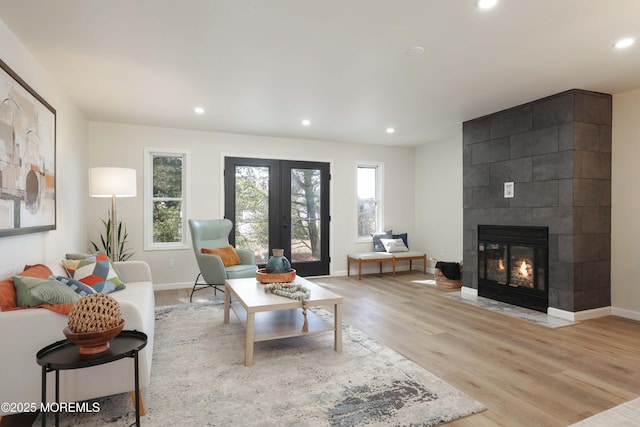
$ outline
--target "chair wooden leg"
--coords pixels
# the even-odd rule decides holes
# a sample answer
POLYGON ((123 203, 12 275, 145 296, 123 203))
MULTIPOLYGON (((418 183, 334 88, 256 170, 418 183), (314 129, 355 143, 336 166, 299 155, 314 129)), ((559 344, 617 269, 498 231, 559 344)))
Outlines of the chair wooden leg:
MULTIPOLYGON (((142 393, 141 389, 138 394, 139 394, 139 398, 140 406, 139 404, 140 412, 140 416, 145 416, 146 414, 146 410, 142 393)), ((130 395, 132 402, 135 408, 135 391, 130 391, 130 395)))

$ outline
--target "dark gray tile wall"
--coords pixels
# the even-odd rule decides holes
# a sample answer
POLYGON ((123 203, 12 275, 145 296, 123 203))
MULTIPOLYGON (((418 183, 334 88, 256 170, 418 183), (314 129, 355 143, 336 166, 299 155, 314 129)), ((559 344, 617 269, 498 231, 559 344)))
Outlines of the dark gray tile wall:
POLYGON ((611 147, 612 95, 579 90, 572 90, 463 123, 463 127, 464 285, 477 289, 477 224, 549 226, 549 306, 572 312, 607 306, 611 303, 610 263, 611 201, 611 147), (515 198, 503 198, 503 184, 510 181, 515 182, 515 198))

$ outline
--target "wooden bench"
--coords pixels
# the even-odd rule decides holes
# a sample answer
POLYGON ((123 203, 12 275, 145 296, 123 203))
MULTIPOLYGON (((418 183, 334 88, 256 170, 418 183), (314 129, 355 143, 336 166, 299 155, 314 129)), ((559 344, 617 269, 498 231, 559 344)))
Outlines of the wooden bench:
POLYGON ((384 262, 391 262, 392 266, 392 271, 393 277, 395 277, 397 261, 409 261, 409 269, 412 270, 412 260, 421 260, 423 263, 423 271, 426 275, 426 254, 413 251, 407 252, 397 252, 393 253, 381 252, 361 252, 353 253, 348 255, 348 277, 350 274, 351 262, 358 262, 358 277, 361 281, 362 269, 362 264, 371 263, 380 263, 380 274, 382 274, 382 266, 384 262))

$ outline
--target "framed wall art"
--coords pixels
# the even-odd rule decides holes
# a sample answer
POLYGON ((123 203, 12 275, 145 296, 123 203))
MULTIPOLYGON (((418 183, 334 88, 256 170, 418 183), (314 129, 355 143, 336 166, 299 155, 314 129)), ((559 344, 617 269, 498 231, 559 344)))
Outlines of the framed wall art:
POLYGON ((0 59, 0 237, 52 230, 56 228, 56 111, 6 64, 0 59))

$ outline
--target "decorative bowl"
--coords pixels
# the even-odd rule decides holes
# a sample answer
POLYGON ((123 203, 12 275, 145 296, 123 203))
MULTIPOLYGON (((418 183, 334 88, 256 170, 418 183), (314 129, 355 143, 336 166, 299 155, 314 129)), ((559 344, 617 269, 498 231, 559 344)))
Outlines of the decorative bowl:
POLYGON ((288 272, 284 273, 266 273, 266 269, 263 268, 256 271, 256 278, 259 282, 263 284, 272 283, 286 283, 291 282, 295 279, 296 275, 296 270, 294 269, 288 272))
POLYGON ((125 323, 124 319, 115 327, 101 331, 77 333, 72 331, 68 326, 62 330, 68 340, 79 346, 79 354, 84 355, 96 355, 107 351, 110 347, 110 341, 118 335, 123 329, 125 323))

